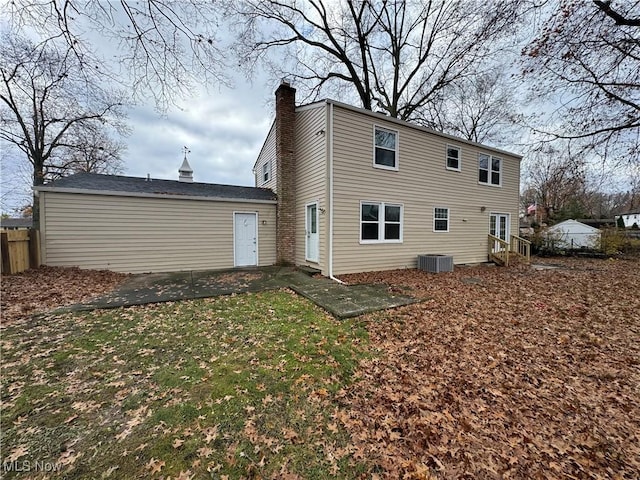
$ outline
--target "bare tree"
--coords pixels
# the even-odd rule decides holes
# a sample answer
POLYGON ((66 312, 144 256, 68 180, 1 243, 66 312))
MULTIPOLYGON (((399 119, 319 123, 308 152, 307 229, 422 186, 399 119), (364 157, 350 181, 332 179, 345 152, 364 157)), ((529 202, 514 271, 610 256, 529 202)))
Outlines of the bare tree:
POLYGON ((122 154, 126 150, 126 146, 123 142, 116 140, 106 132, 104 125, 92 123, 77 126, 69 134, 69 145, 61 152, 66 157, 58 162, 53 162, 48 174, 51 177, 59 177, 69 173, 87 172, 105 174, 117 174, 123 172, 122 154))
MULTIPOLYGON (((22 151, 32 168, 32 181, 34 186, 41 185, 47 180, 74 170, 78 166, 77 156, 91 145, 100 147, 94 143, 95 135, 104 146, 110 147, 105 141, 106 130, 108 125, 125 132, 122 97, 113 92, 103 88, 96 77, 87 77, 78 66, 77 57, 65 47, 58 51, 52 43, 37 46, 21 37, 4 35, 0 49, 0 71, 2 78, 0 94, 0 139, 22 151)), ((35 227, 39 226, 39 214, 38 203, 34 201, 33 218, 35 227)), ((107 154, 118 159, 120 148, 113 144, 116 148, 107 154)))
POLYGON ((134 98, 152 97, 159 109, 164 109, 178 96, 190 93, 195 82, 227 83, 224 46, 219 38, 221 2, 206 0, 122 0, 115 2, 96 0, 12 0, 9 4, 11 19, 15 28, 32 28, 46 41, 51 39, 64 40, 78 60, 80 67, 109 76, 113 81, 126 82, 131 87, 134 98), (111 51, 105 53, 122 66, 119 72, 114 71, 109 63, 102 61, 92 50, 92 38, 110 39, 111 51))
POLYGON ((466 139, 475 142, 497 145, 513 144, 516 135, 519 107, 516 97, 517 87, 510 79, 504 68, 497 66, 472 76, 464 77, 458 81, 452 83, 440 96, 441 101, 439 107, 424 113, 434 115, 423 119, 422 123, 431 124, 437 129, 466 139))
POLYGON ((622 14, 618 11, 611 7, 611 1, 603 1, 593 0, 596 6, 615 21, 616 25, 640 26, 640 16, 633 17, 622 14))
POLYGON ((548 16, 536 38, 524 51, 524 72, 532 86, 533 95, 551 99, 556 108, 551 115, 544 117, 547 126, 537 127, 551 140, 557 138, 577 140, 579 144, 611 159, 638 162, 640 158, 640 30, 637 23, 640 16, 640 3, 634 2, 605 2, 601 1, 589 2, 570 0, 559 0, 548 16))
POLYGON ((246 0, 236 2, 234 13, 239 15, 237 27, 240 31, 238 47, 239 56, 250 66, 260 59, 268 59, 271 52, 278 52, 278 61, 274 64, 277 74, 293 78, 300 89, 311 99, 328 90, 342 98, 354 96, 365 109, 383 111, 393 117, 417 121, 430 117, 423 111, 436 108, 437 95, 453 83, 474 74, 478 65, 495 53, 495 42, 515 31, 524 2, 517 0, 498 3, 471 0, 445 1, 380 0, 338 1, 309 0, 305 2, 273 0, 246 0))
MULTIPOLYGON (((617 191, 613 192, 599 191, 594 191, 589 194, 586 200, 586 205, 590 218, 602 218, 613 219, 615 216, 628 211, 633 211, 639 207, 636 203, 634 206, 633 196, 634 198, 634 192, 631 190, 627 191, 617 191)), ((635 194, 637 197, 637 192, 635 194)))
POLYGON ((578 204, 582 207, 586 196, 587 180, 587 166, 580 156, 575 156, 567 146, 565 141, 565 148, 560 149, 557 145, 545 145, 529 153, 524 173, 525 181, 523 196, 527 202, 535 203, 537 208, 543 212, 541 216, 542 220, 551 219, 557 219, 565 210, 574 209, 578 204))

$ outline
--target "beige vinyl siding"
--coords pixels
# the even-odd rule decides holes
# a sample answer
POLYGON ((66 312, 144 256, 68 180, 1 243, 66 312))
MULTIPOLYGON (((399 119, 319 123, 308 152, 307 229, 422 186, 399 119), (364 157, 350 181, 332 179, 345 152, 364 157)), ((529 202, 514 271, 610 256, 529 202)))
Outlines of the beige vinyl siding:
POLYGON ((296 156, 296 226, 296 264, 313 266, 320 269, 324 272, 326 268, 326 254, 328 223, 328 215, 321 212, 327 210, 327 202, 326 139, 326 111, 326 104, 322 103, 314 107, 306 107, 296 112, 295 152, 296 156), (307 261, 305 257, 306 239, 306 204, 318 201, 319 263, 307 261))
POLYGON ((258 265, 272 265, 276 262, 275 241, 276 216, 274 204, 190 200, 167 198, 140 198, 125 196, 40 192, 43 217, 41 221, 42 233, 43 263, 53 266, 76 266, 87 269, 104 269, 133 273, 233 268, 234 264, 233 227, 233 212, 258 212, 258 265))
POLYGON ((415 267, 417 254, 451 254, 456 264, 487 261, 487 235, 489 231, 489 216, 491 212, 510 214, 510 231, 517 235, 519 190, 519 161, 517 157, 505 155, 417 129, 336 106, 334 110, 334 155, 333 160, 334 182, 334 274, 401 268, 415 267), (360 201, 374 201, 403 205, 403 243, 360 244, 360 201), (399 171, 384 170, 373 167, 373 139, 374 125, 398 131, 399 171), (478 184, 478 153, 488 153, 502 158, 502 187, 497 187, 478 184), (433 232, 434 207, 445 207, 449 209, 449 232, 433 232), (446 169, 446 145, 460 146, 462 155, 460 172, 446 169))
POLYGON ((277 185, 276 151, 276 146, 275 121, 272 125, 254 166, 255 187, 269 188, 275 192, 277 185), (270 170, 271 172, 269 181, 263 183, 263 165, 268 162, 270 163, 270 170))

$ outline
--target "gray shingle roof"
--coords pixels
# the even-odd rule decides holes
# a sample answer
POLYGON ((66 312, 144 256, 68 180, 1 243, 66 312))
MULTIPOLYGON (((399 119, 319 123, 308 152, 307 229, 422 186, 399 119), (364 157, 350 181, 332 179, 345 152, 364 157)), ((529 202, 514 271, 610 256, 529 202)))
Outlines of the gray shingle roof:
POLYGON ((87 190, 145 194, 164 195, 187 196, 234 199, 272 201, 276 199, 276 195, 270 189, 194 182, 193 183, 170 180, 150 179, 135 177, 86 173, 78 173, 70 176, 61 178, 43 186, 53 188, 87 190))
POLYGON ((8 218, 0 219, 0 228, 32 228, 32 220, 29 216, 29 218, 8 218))

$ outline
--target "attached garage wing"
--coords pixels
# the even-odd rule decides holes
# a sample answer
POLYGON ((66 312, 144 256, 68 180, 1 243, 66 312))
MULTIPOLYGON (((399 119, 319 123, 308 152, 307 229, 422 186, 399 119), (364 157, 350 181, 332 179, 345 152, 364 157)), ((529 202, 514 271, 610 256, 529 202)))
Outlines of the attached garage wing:
POLYGON ((43 188, 40 192, 41 218, 41 241, 42 263, 53 266, 74 266, 91 269, 105 269, 128 273, 161 272, 188 270, 223 269, 244 265, 273 265, 276 260, 275 242, 276 216, 275 201, 248 199, 227 199, 191 196, 187 198, 176 195, 150 195, 121 192, 56 190, 43 188), (243 226, 247 221, 246 236, 241 245, 235 225, 239 212, 243 212, 241 217, 243 226))

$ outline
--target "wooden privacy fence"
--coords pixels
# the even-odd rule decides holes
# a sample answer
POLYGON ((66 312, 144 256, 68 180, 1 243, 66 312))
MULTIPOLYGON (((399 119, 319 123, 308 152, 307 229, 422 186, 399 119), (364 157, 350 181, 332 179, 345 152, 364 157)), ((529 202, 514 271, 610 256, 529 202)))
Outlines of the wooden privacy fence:
POLYGON ((0 232, 1 266, 3 274, 12 274, 21 272, 31 268, 35 268, 39 266, 39 232, 34 229, 22 229, 18 230, 6 230, 0 232))

